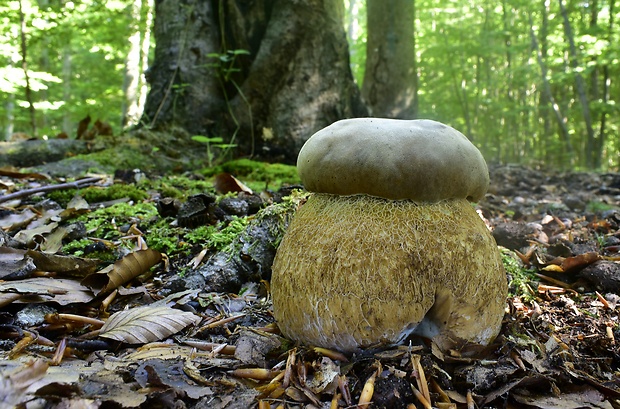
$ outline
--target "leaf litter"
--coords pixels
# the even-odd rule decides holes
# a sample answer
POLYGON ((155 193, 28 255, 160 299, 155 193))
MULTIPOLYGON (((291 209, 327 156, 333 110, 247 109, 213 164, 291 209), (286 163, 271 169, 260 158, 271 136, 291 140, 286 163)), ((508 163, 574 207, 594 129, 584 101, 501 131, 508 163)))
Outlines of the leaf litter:
MULTIPOLYGON (((476 206, 503 248, 511 289, 501 334, 490 347, 443 351, 428 340, 412 339, 405 345, 345 357, 336 351, 294 345, 280 336, 272 317, 269 293, 269 268, 278 239, 277 228, 284 229, 296 205, 277 210, 291 190, 255 193, 238 178, 219 176, 196 220, 210 225, 209 234, 219 233, 238 217, 247 218, 238 237, 215 248, 204 243, 188 246, 183 242, 198 230, 197 225, 177 226, 175 208, 163 204, 176 202, 152 188, 143 203, 162 202, 159 214, 127 217, 112 215, 107 228, 72 234, 77 218, 120 201, 93 205, 76 196, 63 207, 41 196, 64 187, 47 189, 40 180, 53 184, 53 180, 8 174, 1 181, 12 190, 0 211, 0 346, 0 407, 89 407, 302 408, 476 408, 620 408, 620 324, 617 319, 620 296, 620 174, 545 172, 513 165, 491 168, 492 184, 487 197, 476 206), (177 232, 177 245, 188 250, 160 252, 145 245, 161 242, 154 226, 159 219, 177 232), (63 251, 78 240, 91 242, 76 254, 63 251), (31 194, 19 194, 19 187, 28 180, 37 180, 31 194), (205 276, 223 279, 214 292, 205 276), (259 209, 247 211, 259 201, 259 209)), ((100 187, 113 183, 106 177, 82 179, 100 187)))

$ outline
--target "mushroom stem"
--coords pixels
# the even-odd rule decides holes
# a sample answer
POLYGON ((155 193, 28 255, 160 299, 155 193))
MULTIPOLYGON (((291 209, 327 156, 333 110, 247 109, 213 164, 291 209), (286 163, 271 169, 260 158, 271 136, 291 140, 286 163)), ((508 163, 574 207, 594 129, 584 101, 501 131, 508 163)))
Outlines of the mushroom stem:
POLYGON ((291 223, 277 253, 273 268, 272 289, 275 317, 283 334, 295 341, 349 352, 370 345, 399 343, 414 331, 430 338, 440 335, 450 341, 461 340, 487 345, 499 332, 504 309, 507 289, 506 278, 496 244, 484 223, 466 199, 453 199, 427 204, 404 200, 391 200, 363 195, 343 196, 328 194, 313 194, 300 209, 291 223))

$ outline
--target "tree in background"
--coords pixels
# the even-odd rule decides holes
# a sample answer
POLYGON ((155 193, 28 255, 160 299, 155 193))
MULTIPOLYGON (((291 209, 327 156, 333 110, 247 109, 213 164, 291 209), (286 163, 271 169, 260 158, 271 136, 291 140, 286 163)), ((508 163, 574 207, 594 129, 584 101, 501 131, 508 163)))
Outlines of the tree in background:
POLYGON ((153 0, 135 0, 131 8, 132 32, 128 40, 129 44, 125 65, 125 71, 123 87, 125 99, 123 106, 122 119, 122 123, 123 127, 136 125, 139 121, 143 111, 148 91, 146 83, 143 73, 147 71, 150 46, 150 41, 151 29, 153 18, 153 0))
MULTIPOLYGON (((620 61, 618 52, 620 11, 615 0, 580 1, 576 0, 504 0, 500 2, 455 0, 423 0, 409 1, 343 0, 335 0, 255 1, 211 0, 207 2, 162 0, 158 2, 159 26, 157 58, 151 60, 150 77, 153 85, 142 127, 187 128, 189 133, 216 137, 240 146, 238 154, 292 160, 299 146, 314 130, 342 117, 366 115, 365 104, 378 116, 434 118, 460 129, 478 145, 489 162, 530 164, 567 168, 619 169, 620 165, 620 61), (349 41, 349 54, 342 29, 344 22, 349 41), (362 89, 365 102, 360 101, 358 87, 362 89), (399 63, 386 63, 390 58, 399 58, 399 63)), ((119 132, 131 105, 136 106, 136 87, 122 86, 142 77, 148 45, 148 21, 143 10, 137 27, 136 2, 129 0, 9 0, 0 3, 0 126, 3 136, 18 132, 33 132, 26 87, 31 89, 37 137, 56 135, 63 130, 73 137, 78 122, 87 115, 111 123, 119 132), (23 10, 29 88, 26 84, 21 47, 19 4, 23 10), (142 45, 141 64, 129 42, 139 32, 142 45)))
POLYGON ((128 39, 130 35, 130 0, 105 1, 85 0, 79 1, 57 0, 11 0, 0 2, 0 127, 2 131, 1 139, 7 139, 15 132, 25 133, 34 138, 53 137, 63 131, 74 138, 78 122, 88 115, 110 123, 120 130, 121 120, 121 109, 124 98, 122 87, 128 39), (19 4, 23 10, 25 42, 29 82, 27 87, 22 66, 19 4), (35 123, 33 128, 26 95, 26 88, 30 89, 33 104, 35 123))
POLYGON ((343 5, 341 0, 265 0, 253 2, 186 0, 182 2, 157 1, 154 34, 157 45, 154 61, 149 71, 150 92, 146 104, 143 122, 154 127, 180 126, 191 133, 224 137, 227 143, 240 146, 240 154, 293 163, 301 146, 313 132, 339 119, 367 115, 350 69, 347 43, 343 25, 343 5))
POLYGON ((373 116, 406 119, 415 119, 417 110, 417 76, 415 46, 415 2, 411 0, 367 0, 367 31, 366 58, 362 94, 373 116))

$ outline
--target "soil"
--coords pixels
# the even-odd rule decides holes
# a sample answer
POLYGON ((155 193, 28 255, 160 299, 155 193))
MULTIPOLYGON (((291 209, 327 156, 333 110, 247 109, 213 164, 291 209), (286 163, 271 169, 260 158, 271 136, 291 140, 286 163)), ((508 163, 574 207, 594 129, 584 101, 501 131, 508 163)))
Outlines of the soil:
MULTIPOLYGON (((251 221, 231 246, 240 251, 211 250, 201 256, 202 246, 194 246, 189 254, 162 256, 143 247, 118 259, 107 272, 110 279, 96 289, 79 285, 84 278, 60 277, 59 267, 40 268, 38 259, 15 252, 42 252, 36 234, 25 250, 20 232, 28 227, 6 223, 7 214, 33 205, 28 197, 12 207, 1 208, 4 232, 0 230, 0 269, 5 269, 0 286, 0 397, 0 407, 125 408, 433 408, 620 408, 620 173, 567 173, 514 166, 491 166, 491 189, 476 207, 503 248, 510 289, 501 334, 487 347, 473 346, 455 350, 441 350, 429 339, 412 338, 402 345, 345 356, 337 352, 293 344, 280 335, 272 317, 269 289, 270 264, 279 238, 277 228, 285 229, 288 214, 274 211, 291 189, 268 194, 229 193, 220 207, 212 196, 199 196, 197 211, 192 209, 182 230, 189 233, 198 225, 241 215, 251 221), (52 280, 47 288, 20 287, 41 276, 52 280), (112 324, 126 311, 136 312, 129 322, 112 324), (110 283, 123 274, 134 274, 117 288, 110 283), (262 206, 256 206, 256 197, 262 197, 262 206)), ((24 181, 4 175, 1 188, 7 192, 24 181)), ((97 269, 85 263, 64 270, 92 274, 97 269)), ((125 226, 126 241, 150 234, 125 226)), ((161 192, 149 191, 144 201, 163 199, 161 192)), ((176 218, 176 210, 161 210, 159 217, 176 218)), ((60 215, 41 225, 67 223, 60 215)), ((95 243, 112 246, 105 238, 88 237, 95 243)), ((46 213, 39 210, 29 221, 39 219, 46 213)), ((51 241, 48 231, 39 235, 51 241)))

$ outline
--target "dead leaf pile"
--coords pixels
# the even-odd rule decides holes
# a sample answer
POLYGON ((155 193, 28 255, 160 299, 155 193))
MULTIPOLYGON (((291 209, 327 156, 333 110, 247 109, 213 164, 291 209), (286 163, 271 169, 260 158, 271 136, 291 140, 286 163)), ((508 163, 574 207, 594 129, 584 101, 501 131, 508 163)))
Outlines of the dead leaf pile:
MULTIPOLYGON (((268 282, 257 279, 237 294, 169 285, 186 279, 184 269, 194 269, 212 254, 198 245, 190 258, 163 254, 145 246, 145 235, 136 223, 118 227, 123 239, 113 243, 103 237, 89 237, 94 244, 117 249, 118 258, 111 262, 62 254, 60 248, 73 238, 71 218, 92 208, 77 196, 65 209, 48 202, 29 202, 25 194, 3 202, 0 223, 0 408, 17 406, 146 408, 153 407, 230 408, 587 408, 620 408, 620 175, 546 173, 518 166, 491 168, 492 186, 485 200, 478 204, 479 211, 505 250, 511 291, 501 334, 491 346, 442 351, 429 340, 413 338, 406 345, 345 356, 335 351, 294 345, 282 338, 273 322, 268 282)), ((195 225, 232 216, 252 217, 263 202, 241 182, 230 175, 219 175, 214 190, 220 193, 235 192, 218 201, 213 194, 192 195, 183 205, 151 193, 148 200, 158 203, 161 217, 170 217, 190 231, 195 225)), ((1 186, 8 194, 18 193, 20 186, 44 195, 47 178, 8 175, 1 186)), ((229 273, 221 262, 217 271, 222 277, 229 273)), ((112 183, 107 177, 89 183, 112 183)), ((243 246, 256 248, 256 243, 244 242, 243 246)))

